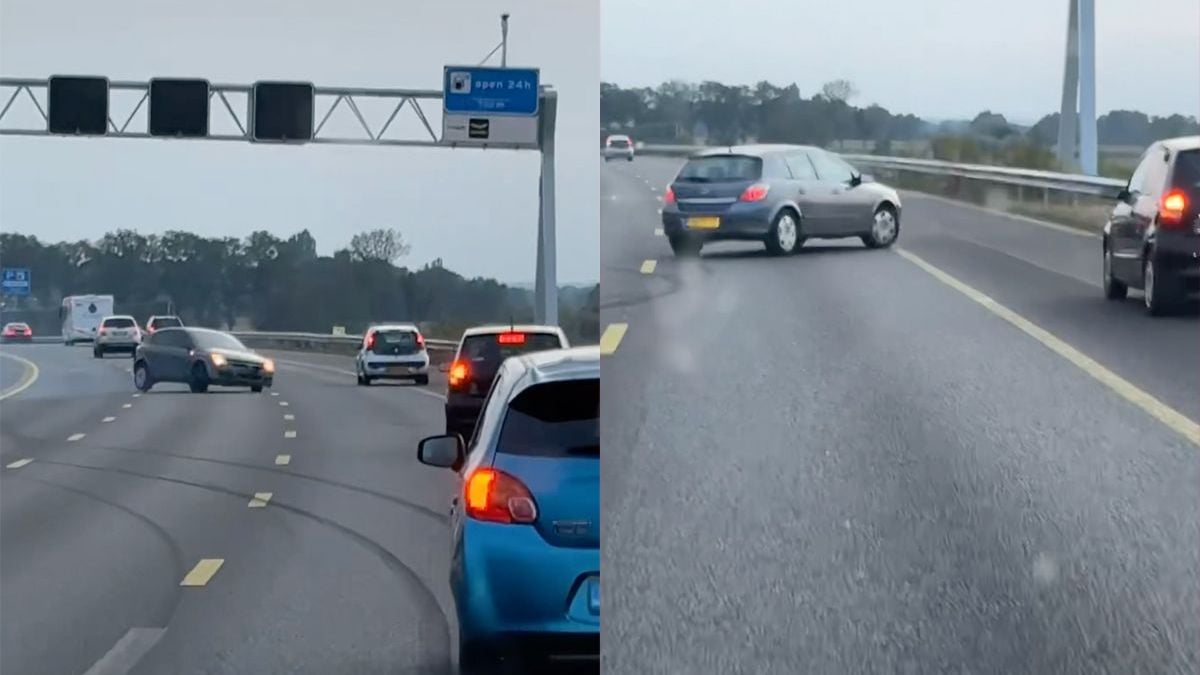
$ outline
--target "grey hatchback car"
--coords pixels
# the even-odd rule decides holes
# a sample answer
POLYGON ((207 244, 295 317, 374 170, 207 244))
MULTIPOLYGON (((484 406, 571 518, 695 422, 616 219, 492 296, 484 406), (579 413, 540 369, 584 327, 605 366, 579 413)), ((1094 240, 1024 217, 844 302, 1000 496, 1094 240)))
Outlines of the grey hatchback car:
POLYGON ((771 254, 792 255, 807 239, 859 237, 867 247, 878 248, 892 246, 899 234, 901 203, 897 191, 865 176, 836 155, 816 147, 788 145, 748 145, 706 151, 690 157, 666 191, 662 213, 664 231, 676 256, 698 254, 705 242, 725 240, 763 241, 771 254))

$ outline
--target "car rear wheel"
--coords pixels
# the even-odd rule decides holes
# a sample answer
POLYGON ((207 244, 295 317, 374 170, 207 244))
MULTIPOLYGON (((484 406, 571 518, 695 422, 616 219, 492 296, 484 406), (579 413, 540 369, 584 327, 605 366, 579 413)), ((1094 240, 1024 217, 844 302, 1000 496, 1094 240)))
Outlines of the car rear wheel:
POLYGON ((462 675, 477 675, 503 673, 504 662, 494 649, 482 644, 472 641, 461 643, 459 649, 459 670, 462 675))
POLYGON ((1105 297, 1110 300, 1122 300, 1126 299, 1128 292, 1128 286, 1114 277, 1113 270, 1113 255, 1111 250, 1107 245, 1104 247, 1102 283, 1105 297))
POLYGON ((260 393, 264 390, 262 385, 252 385, 250 388, 251 392, 256 393, 260 393))
POLYGON ((703 243, 685 235, 676 235, 669 238, 669 242, 673 252, 676 257, 694 257, 699 255, 703 243))
POLYGON ((191 375, 189 382, 189 388, 194 393, 203 393, 207 392, 209 385, 208 375, 204 365, 200 363, 196 363, 192 368, 191 375))
POLYGON ((93 348, 93 354, 94 358, 103 358, 104 354, 104 350, 98 346, 93 348))
POLYGON ((414 378, 415 383, 419 385, 428 385, 429 381, 428 375, 421 375, 414 378))
POLYGON ((885 205, 878 208, 874 215, 870 232, 860 238, 868 248, 885 248, 890 246, 897 240, 899 227, 895 212, 890 206, 885 205))
POLYGON ((1154 263, 1152 254, 1148 254, 1143 265, 1143 278, 1144 302, 1147 312, 1153 316, 1166 316, 1174 310, 1179 300, 1171 279, 1160 273, 1154 263))
POLYGON ((798 219, 793 211, 785 209, 777 215, 769 231, 765 241, 768 251, 774 255, 790 255, 796 252, 801 240, 798 219))
POLYGON ((134 365, 134 372, 133 374, 135 387, 140 391, 147 392, 152 388, 154 382, 145 361, 137 361, 134 365))

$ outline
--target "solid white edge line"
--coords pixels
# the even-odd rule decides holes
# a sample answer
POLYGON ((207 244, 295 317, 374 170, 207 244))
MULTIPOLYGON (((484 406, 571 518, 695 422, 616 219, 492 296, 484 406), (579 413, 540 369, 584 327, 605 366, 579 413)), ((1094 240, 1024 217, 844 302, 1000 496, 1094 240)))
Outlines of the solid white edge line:
POLYGON ((127 630, 125 634, 114 644, 112 648, 91 666, 83 675, 124 675, 130 672, 145 655, 161 638, 166 629, 161 627, 157 628, 134 627, 127 630))

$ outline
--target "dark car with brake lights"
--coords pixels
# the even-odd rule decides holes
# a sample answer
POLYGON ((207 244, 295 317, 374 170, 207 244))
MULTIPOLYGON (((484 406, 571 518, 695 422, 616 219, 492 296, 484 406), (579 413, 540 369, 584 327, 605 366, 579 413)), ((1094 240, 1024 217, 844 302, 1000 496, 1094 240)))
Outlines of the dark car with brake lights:
POLYGON ((169 315, 152 315, 145 323, 145 333, 153 333, 161 329, 173 327, 183 327, 184 325, 179 316, 169 315))
POLYGON ((1170 314, 1188 301, 1200 298, 1200 135, 1159 141, 1151 145, 1143 155, 1125 188, 1118 193, 1117 203, 1104 227, 1102 236, 1103 286, 1105 296, 1111 300, 1124 300, 1130 288, 1142 290, 1147 313, 1157 316, 1170 314))
POLYGON ((446 434, 460 433, 465 439, 470 439, 484 401, 501 364, 506 358, 520 354, 569 347, 568 339, 562 329, 556 326, 514 325, 469 327, 464 333, 458 345, 454 359, 447 367, 448 383, 445 407, 446 434))
POLYGON ((275 369, 273 361, 254 352, 230 334, 214 330, 198 328, 164 328, 147 337, 138 347, 134 357, 133 373, 135 386, 142 391, 149 391, 155 384, 166 382, 187 384, 193 393, 204 393, 211 385, 224 386, 246 386, 256 393, 272 386, 275 369))
POLYGON ((665 192, 661 217, 665 234, 676 256, 696 255, 706 242, 729 240, 763 242, 771 253, 782 256, 795 253, 807 239, 832 239, 857 237, 869 248, 890 247, 899 235, 901 203, 897 192, 860 172, 835 154, 816 147, 785 145, 747 145, 705 151, 689 158, 665 192))

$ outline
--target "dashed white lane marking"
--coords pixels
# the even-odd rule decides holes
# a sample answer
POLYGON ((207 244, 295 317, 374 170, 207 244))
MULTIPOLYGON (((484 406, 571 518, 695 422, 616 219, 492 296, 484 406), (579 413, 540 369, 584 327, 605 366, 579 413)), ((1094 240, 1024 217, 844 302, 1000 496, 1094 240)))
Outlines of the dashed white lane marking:
POLYGON ((660 195, 656 196, 657 201, 662 201, 662 197, 663 196, 660 195))
POLYGON ((248 502, 248 508, 263 508, 268 504, 274 493, 266 492, 261 492, 259 493, 255 493, 254 497, 248 502))
POLYGON ((29 458, 25 458, 9 463, 5 468, 12 469, 18 469, 27 465, 34 461, 33 459, 29 458))
POLYGON ((295 419, 295 418, 294 414, 286 414, 282 417, 287 421, 291 421, 295 419))
POLYGON ((278 406, 285 407, 289 406, 289 403, 286 401, 280 401, 278 406))
POLYGON ((84 675, 127 675, 158 641, 166 630, 165 628, 134 627, 129 629, 114 645, 114 646, 89 668, 84 675))
POLYGON ((127 409, 133 408, 131 403, 126 403, 122 405, 122 408, 127 409))
POLYGON ((271 391, 270 396, 274 397, 278 397, 280 393, 276 392, 272 392, 271 391))
POLYGON ((656 228, 653 233, 657 236, 664 236, 664 232, 663 228, 656 228))
POLYGON ((284 433, 284 438, 296 438, 298 433, 294 430, 285 430, 284 433))
POLYGON ((276 465, 286 465, 290 464, 291 459, 291 455, 285 454, 276 455, 275 462, 276 465))
POLYGON ((110 423, 114 421, 115 421, 116 417, 112 416, 108 416, 101 419, 102 423, 110 423))
POLYGON ((80 440, 87 435, 84 433, 77 433, 72 435, 67 438, 67 442, 74 442, 80 440))
POLYGON ((139 393, 134 393, 133 395, 132 393, 132 398, 138 398, 142 395, 139 393))

